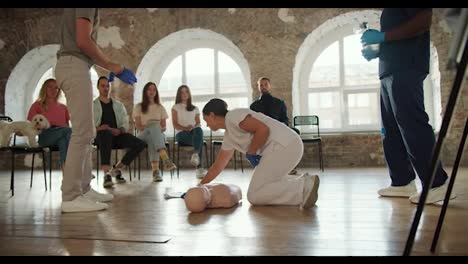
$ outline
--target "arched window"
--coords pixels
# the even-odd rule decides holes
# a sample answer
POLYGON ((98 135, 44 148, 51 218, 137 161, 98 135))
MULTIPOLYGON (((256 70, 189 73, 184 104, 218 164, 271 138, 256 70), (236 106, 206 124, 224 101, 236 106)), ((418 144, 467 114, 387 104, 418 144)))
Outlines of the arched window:
MULTIPOLYGON (((227 102, 230 109, 249 106, 249 95, 247 83, 242 75, 239 67, 231 57, 219 50, 210 48, 197 48, 185 52, 173 59, 173 60, 166 69, 159 83, 158 88, 160 92, 161 100, 168 113, 174 104, 177 88, 182 84, 187 84, 190 88, 192 96, 192 103, 197 106, 201 111, 206 103, 213 98, 221 98, 227 102)), ((202 117, 201 118, 202 127, 207 127, 202 117)), ((168 133, 172 128, 172 122, 168 124, 168 133)))
MULTIPOLYGON (((229 109, 244 107, 248 108, 251 101, 250 76, 248 65, 242 54, 234 44, 223 36, 211 31, 199 29, 192 29, 176 32, 166 37, 153 46, 143 59, 137 71, 138 82, 134 98, 135 105, 141 102, 142 90, 144 85, 149 81, 156 82, 161 100, 169 115, 166 134, 170 138, 173 134, 173 129, 170 110, 174 104, 177 90, 180 85, 185 84, 189 86, 192 94, 192 103, 198 107, 201 112, 205 104, 212 98, 220 98, 226 101, 229 109)), ((201 115, 201 127, 208 132, 206 125, 201 115)))
MULTIPOLYGON (((378 75, 378 58, 369 62, 361 56, 361 50, 360 35, 354 31, 361 22, 368 22, 370 27, 379 29, 379 22, 380 12, 367 10, 347 13, 326 21, 309 35, 301 46, 296 57, 296 65, 294 69, 293 90, 294 115, 318 115, 320 119, 320 129, 324 132, 379 131, 381 126, 380 107, 380 83, 378 75)), ((440 126, 440 111, 441 107, 440 94, 440 74, 438 70, 437 55, 435 49, 431 43, 431 67, 430 74, 424 83, 424 91, 426 111, 430 118, 430 122, 437 131, 440 126)))
POLYGON ((369 62, 362 58, 361 53, 360 35, 352 34, 353 35, 341 36, 322 51, 313 64, 309 73, 307 84, 301 91, 302 97, 301 108, 301 112, 307 115, 318 115, 320 118, 321 127, 324 131, 377 130, 380 124, 379 113, 379 92, 378 63, 377 59, 369 62))

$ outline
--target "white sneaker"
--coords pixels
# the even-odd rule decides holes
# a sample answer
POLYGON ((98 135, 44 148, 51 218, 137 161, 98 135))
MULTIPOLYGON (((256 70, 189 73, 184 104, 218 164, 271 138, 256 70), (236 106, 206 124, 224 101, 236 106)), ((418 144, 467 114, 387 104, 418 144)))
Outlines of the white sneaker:
POLYGON ((410 197, 415 194, 417 193, 417 187, 416 189, 415 179, 408 184, 404 186, 391 186, 378 190, 378 194, 381 196, 392 197, 410 197))
MULTIPOLYGON (((430 204, 445 200, 444 199, 447 191, 448 185, 448 179, 444 184, 438 187, 432 188, 429 191, 426 199, 425 204, 430 204)), ((420 198, 421 192, 411 196, 409 199, 411 203, 413 203, 418 204, 420 198)), ((452 191, 451 196, 450 194, 450 199, 454 199, 458 195, 452 191)))
POLYGON ((155 172, 154 170, 152 174, 153 178, 154 183, 155 182, 159 182, 163 181, 163 179, 161 175, 159 170, 155 170, 155 172))
POLYGON ((196 171, 196 176, 199 180, 200 179, 204 178, 207 172, 207 170, 202 168, 198 168, 196 171))
POLYGON ((87 199, 82 196, 78 196, 78 197, 71 201, 63 201, 61 205, 61 210, 63 213, 76 212, 84 212, 97 211, 104 210, 108 208, 108 205, 104 203, 96 202, 87 199))
POLYGON ((318 190, 320 182, 318 175, 310 175, 306 173, 302 176, 306 179, 304 179, 304 184, 303 201, 300 206, 300 209, 306 209, 310 208, 314 206, 318 198, 318 190))
POLYGON ((193 166, 198 166, 200 161, 199 162, 199 158, 198 153, 193 153, 191 157, 191 160, 190 161, 193 166))
POLYGON ((100 193, 91 188, 90 189, 90 190, 84 194, 83 193, 83 197, 89 200, 97 202, 108 202, 112 200, 113 200, 114 196, 111 194, 100 193))

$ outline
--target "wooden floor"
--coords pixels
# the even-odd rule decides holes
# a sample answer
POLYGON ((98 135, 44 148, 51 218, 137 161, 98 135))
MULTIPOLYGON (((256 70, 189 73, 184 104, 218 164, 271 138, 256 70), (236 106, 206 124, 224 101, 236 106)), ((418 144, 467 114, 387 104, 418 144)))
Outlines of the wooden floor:
MULTIPOLYGON (((338 169, 326 168, 325 173, 320 173, 321 181, 317 206, 307 211, 301 211, 296 207, 252 207, 246 199, 246 192, 252 170, 240 171, 226 170, 216 181, 227 183, 235 183, 242 188, 244 198, 241 205, 231 209, 211 209, 199 214, 189 214, 181 199, 164 200, 163 195, 167 187, 177 191, 183 191, 197 183, 193 170, 182 171, 180 178, 171 180, 169 174, 165 173, 163 183, 152 183, 149 171, 143 171, 142 179, 119 185, 110 190, 116 197, 106 212, 60 214, 61 195, 60 190, 61 175, 58 170, 53 173, 52 191, 44 191, 44 181, 40 170, 36 171, 33 187, 29 188, 29 172, 16 172, 15 197, 9 191, 9 171, 0 171, 0 255, 153 255, 157 256, 176 255, 233 255, 254 256, 259 255, 370 256, 401 255, 417 207, 404 198, 380 198, 375 191, 389 183, 386 168, 360 168, 338 169)), ((468 167, 459 170, 454 190, 459 196, 450 202, 436 255, 468 255, 468 167)), ((440 210, 440 205, 425 206, 413 250, 412 255, 432 255, 429 249, 440 210)), ((93 179, 93 187, 102 191, 102 173, 99 185, 93 179)))

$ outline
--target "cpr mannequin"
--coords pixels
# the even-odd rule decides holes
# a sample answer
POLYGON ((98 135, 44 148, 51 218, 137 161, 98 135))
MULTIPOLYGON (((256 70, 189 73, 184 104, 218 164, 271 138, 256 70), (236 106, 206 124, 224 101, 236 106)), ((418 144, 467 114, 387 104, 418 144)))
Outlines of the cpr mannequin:
POLYGON ((241 190, 238 186, 230 184, 212 183, 208 184, 202 185, 190 188, 185 194, 184 199, 186 207, 189 211, 195 213, 204 211, 207 208, 229 208, 239 203, 242 198, 241 190))

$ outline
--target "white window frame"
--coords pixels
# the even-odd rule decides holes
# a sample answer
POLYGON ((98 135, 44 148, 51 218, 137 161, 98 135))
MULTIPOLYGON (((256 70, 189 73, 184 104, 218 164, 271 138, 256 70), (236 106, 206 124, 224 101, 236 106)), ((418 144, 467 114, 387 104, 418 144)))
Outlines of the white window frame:
MULTIPOLYGON (((201 48, 214 50, 214 81, 214 94, 194 95, 192 90, 192 101, 200 109, 200 118, 202 125, 204 122, 202 112, 204 105, 198 105, 194 102, 201 101, 208 101, 213 98, 223 98, 227 103, 229 108, 229 98, 247 98, 247 109, 252 101, 251 93, 249 89, 249 83, 245 82, 245 91, 236 93, 222 93, 220 89, 219 77, 218 52, 222 52, 229 56, 227 52, 218 46, 211 43, 198 43, 198 45, 191 45, 180 51, 181 53, 168 57, 163 66, 159 67, 162 71, 161 75, 155 83, 159 86, 163 74, 172 61, 179 56, 182 56, 181 62, 182 68, 182 79, 181 85, 186 84, 191 87, 187 80, 186 53, 192 50, 201 48)), ((175 102, 177 87, 174 87, 174 91, 173 96, 161 96, 160 98, 161 102, 175 102)), ((207 126, 201 126, 206 136, 210 134, 210 130, 207 126)), ((172 127, 171 109, 166 109, 169 115, 168 122, 171 122, 170 127, 172 127)), ((221 136, 225 132, 219 131, 213 131, 213 136, 221 136)), ((171 130, 166 133, 167 138, 173 138, 173 131, 171 130)), ((243 71, 238 62, 231 55, 230 57, 239 67, 243 71)), ((246 80, 245 75, 243 80, 246 80)))
MULTIPOLYGON (((348 96, 350 94, 368 93, 377 96, 378 108, 380 114, 380 85, 378 82, 374 85, 345 85, 344 50, 344 37, 354 34, 352 25, 346 25, 332 32, 325 38, 320 41, 314 49, 314 51, 311 51, 307 57, 300 81, 300 87, 302 87, 299 91, 300 113, 309 113, 308 104, 308 95, 312 93, 331 92, 338 92, 340 97, 341 105, 340 104, 341 116, 341 129, 333 129, 321 128, 321 132, 330 133, 355 132, 367 132, 380 131, 380 123, 372 125, 349 125, 348 96), (310 88, 308 83, 311 70, 313 69, 313 64, 323 51, 336 41, 338 41, 339 57, 339 85, 337 86, 310 88)), ((314 129, 305 129, 304 132, 312 132, 314 129)))
MULTIPOLYGON (((245 92, 231 93, 221 93, 219 85, 219 73, 218 56, 218 52, 222 52, 230 56, 226 52, 216 47, 199 46, 201 47, 193 47, 182 51, 182 53, 175 56, 163 67, 163 73, 174 59, 175 59, 179 56, 182 56, 182 80, 181 85, 186 84, 191 87, 189 83, 187 83, 186 58, 186 53, 194 49, 205 48, 214 50, 214 86, 214 94, 200 95, 192 95, 192 101, 206 101, 216 97, 231 98, 247 97, 249 103, 251 103, 251 94, 249 90, 249 85, 246 81, 246 88, 245 92)), ((170 100, 175 101, 176 89, 174 92, 174 96, 170 96, 160 97, 161 101, 170 100)), ((158 87, 162 77, 162 73, 161 76, 157 82, 158 87)), ((233 57, 230 58, 237 63, 233 57)))

